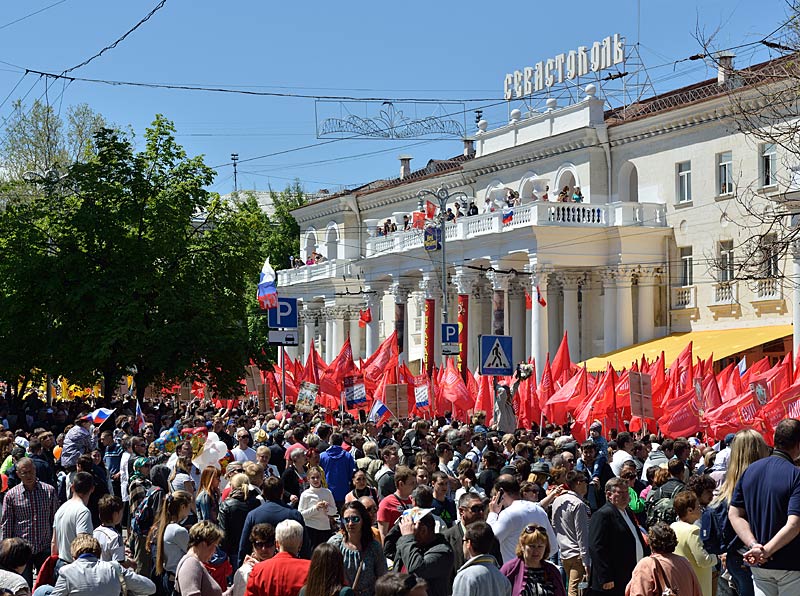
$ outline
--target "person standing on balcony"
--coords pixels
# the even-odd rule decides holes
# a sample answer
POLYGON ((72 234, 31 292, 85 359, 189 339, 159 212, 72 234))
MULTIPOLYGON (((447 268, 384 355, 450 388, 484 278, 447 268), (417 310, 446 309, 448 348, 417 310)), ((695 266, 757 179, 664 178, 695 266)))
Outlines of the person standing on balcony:
POLYGON ((576 186, 573 193, 572 198, 573 202, 580 203, 582 203, 584 198, 581 192, 580 187, 576 186))
POLYGON ((478 209, 474 201, 470 201, 469 206, 467 212, 467 216, 471 216, 478 215, 478 209))
POLYGON ((558 196, 558 202, 569 202, 569 198, 570 196, 569 191, 569 187, 568 185, 563 187, 558 196))

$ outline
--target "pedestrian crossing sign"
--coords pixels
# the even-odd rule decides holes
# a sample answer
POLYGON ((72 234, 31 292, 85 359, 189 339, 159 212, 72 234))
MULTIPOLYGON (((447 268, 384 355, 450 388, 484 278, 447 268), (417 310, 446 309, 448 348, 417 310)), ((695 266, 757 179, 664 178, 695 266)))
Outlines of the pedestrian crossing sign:
POLYGON ((512 363, 512 337, 501 335, 483 335, 481 338, 480 360, 481 364, 480 373, 484 375, 509 376, 513 374, 514 370, 512 363))

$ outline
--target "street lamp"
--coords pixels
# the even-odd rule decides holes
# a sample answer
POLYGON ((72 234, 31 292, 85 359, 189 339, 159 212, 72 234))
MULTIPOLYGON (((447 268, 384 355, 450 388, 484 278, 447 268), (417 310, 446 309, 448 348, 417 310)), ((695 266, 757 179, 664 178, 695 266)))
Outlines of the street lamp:
POLYGON ((435 198, 438 202, 439 206, 440 222, 440 236, 442 259, 442 323, 448 323, 448 317, 447 282, 446 241, 446 209, 448 200, 459 198, 461 207, 466 209, 466 202, 468 195, 461 191, 457 191, 452 194, 442 186, 436 191, 425 189, 419 191, 418 195, 420 211, 424 209, 424 197, 429 196, 435 198))

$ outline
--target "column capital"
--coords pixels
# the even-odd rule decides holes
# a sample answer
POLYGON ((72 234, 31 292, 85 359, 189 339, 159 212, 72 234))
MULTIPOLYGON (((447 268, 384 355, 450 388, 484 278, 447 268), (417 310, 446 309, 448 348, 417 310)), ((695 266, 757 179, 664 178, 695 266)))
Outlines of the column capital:
POLYGON ((528 265, 527 270, 530 275, 531 286, 534 287, 538 285, 546 287, 550 274, 553 273, 554 269, 552 265, 539 264, 535 262, 533 262, 528 265))
POLYGON ((500 290, 504 291, 508 290, 509 285, 511 281, 516 275, 512 273, 501 273, 494 270, 490 270, 486 272, 486 277, 492 284, 492 289, 496 291, 500 290))
POLYGON ((598 272, 603 284, 604 288, 613 288, 616 283, 616 269, 612 267, 605 267, 598 272))
POLYGON ((655 283, 656 279, 662 276, 663 272, 662 267, 657 265, 651 266, 639 266, 636 273, 638 285, 651 285, 655 283))
POLYGON ((579 286, 583 285, 586 276, 585 272, 579 271, 558 271, 556 275, 564 290, 577 290, 579 286))
POLYGON ((387 290, 387 293, 391 294, 394 298, 395 303, 399 304, 406 303, 412 290, 409 284, 406 282, 395 281, 390 284, 387 290))
POLYGON ((321 314, 325 319, 334 320, 344 320, 347 316, 349 310, 347 306, 331 305, 333 306, 327 306, 321 310, 321 314))
POLYGON ((453 278, 453 282, 457 290, 457 294, 464 294, 471 295, 476 286, 478 281, 477 272, 474 271, 465 267, 457 266, 455 269, 455 275, 453 278))
POLYGON ((442 295, 441 283, 437 275, 433 272, 424 272, 422 278, 419 283, 419 287, 422 292, 425 299, 441 299, 442 295))
POLYGON ((618 266, 615 270, 615 275, 616 281, 618 286, 628 286, 632 284, 633 278, 637 272, 637 267, 625 266, 618 266))

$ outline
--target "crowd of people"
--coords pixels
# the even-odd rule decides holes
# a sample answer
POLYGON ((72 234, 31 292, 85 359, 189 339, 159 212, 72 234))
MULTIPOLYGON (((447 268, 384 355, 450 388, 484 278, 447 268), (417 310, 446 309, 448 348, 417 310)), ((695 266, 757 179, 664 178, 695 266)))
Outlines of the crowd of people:
POLYGON ((224 411, 201 399, 176 407, 170 399, 144 405, 144 420, 135 418, 135 404, 116 404, 115 414, 99 425, 76 402, 52 408, 32 398, 14 415, 0 409, 3 482, 0 554, 0 592, 21 595, 101 594, 335 596, 446 596, 452 595, 576 596, 580 594, 712 596, 733 593, 742 596, 800 594, 800 472, 794 463, 800 456, 800 420, 780 421, 768 443, 756 430, 744 429, 713 446, 698 437, 671 439, 591 426, 590 438, 578 445, 566 428, 522 429, 506 435, 487 427, 480 411, 466 425, 449 419, 392 421, 379 427, 361 417, 330 418, 317 411, 297 412, 291 405, 266 414, 250 401, 224 411), (197 468, 197 444, 187 435, 167 449, 159 439, 177 428, 199 428, 214 433, 230 450, 220 464, 197 468))

